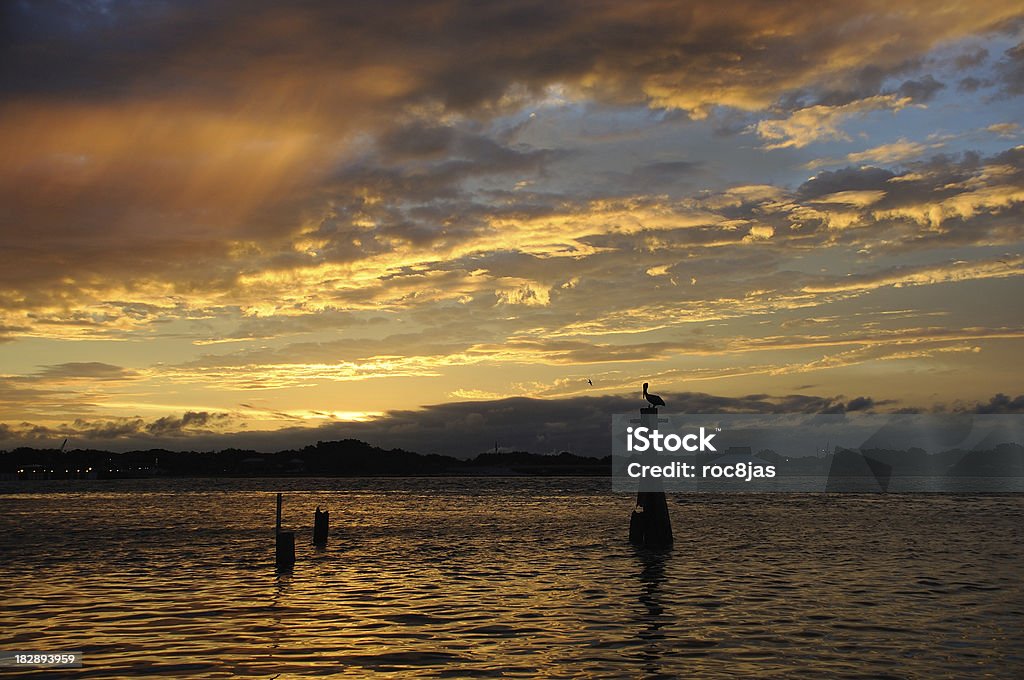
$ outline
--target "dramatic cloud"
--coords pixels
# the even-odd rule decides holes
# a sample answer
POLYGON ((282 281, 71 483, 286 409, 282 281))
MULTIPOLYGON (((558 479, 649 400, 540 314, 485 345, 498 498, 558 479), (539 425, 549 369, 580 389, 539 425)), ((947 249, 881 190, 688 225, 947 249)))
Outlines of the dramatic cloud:
POLYGON ((898 95, 909 99, 916 102, 927 102, 934 98, 937 92, 945 88, 945 84, 939 82, 930 74, 919 80, 908 80, 902 83, 897 90, 898 95))
POLYGON ((1024 94, 1024 41, 1010 49, 1006 50, 1004 57, 996 66, 1001 95, 1014 96, 1024 94))
POLYGON ((975 413, 988 414, 1024 413, 1024 395, 1019 395, 1013 398, 1001 393, 991 398, 988 403, 980 403, 973 407, 967 407, 963 409, 975 413))
MULTIPOLYGON (((111 421, 78 421, 55 428, 34 427, 28 424, 0 429, 0 445, 26 444, 51 447, 63 437, 74 437, 72 448, 108 447, 114 451, 166 447, 181 448, 184 435, 193 450, 219 450, 227 448, 250 448, 261 451, 293 449, 323 441, 357 438, 384 448, 397 448, 424 453, 435 453, 465 458, 498 448, 503 451, 522 450, 541 453, 568 451, 581 455, 601 457, 611 454, 611 414, 635 412, 639 400, 619 397, 581 397, 572 399, 542 400, 519 398, 439 404, 412 411, 395 411, 366 422, 330 422, 314 428, 286 428, 271 432, 245 432, 217 433, 229 422, 228 414, 186 413, 179 417, 147 422, 140 418, 111 421)), ((762 394, 728 397, 692 392, 663 395, 675 411, 691 414, 761 413, 766 414, 805 413, 838 414, 851 412, 902 413, 892 402, 868 397, 822 397, 796 394, 777 396, 762 394)), ((953 411, 976 413, 1024 413, 1024 395, 1012 398, 1000 393, 985 403, 959 404, 953 411)))
POLYGON ((1022 374, 1009 359, 1022 348, 1018 300, 1024 271, 1024 151, 1020 139, 1021 9, 1018 2, 825 3, 810 10, 804 2, 436 2, 114 2, 4 4, 0 68, 0 192, 3 265, 0 269, 0 420, 10 432, 159 438, 308 427, 330 420, 372 422, 380 413, 414 414, 421 405, 480 398, 620 397, 648 376, 657 376, 663 393, 684 394, 691 380, 733 399, 753 392, 780 393, 803 372, 827 393, 870 394, 911 407, 1011 393, 1022 374))
MULTIPOLYGON (((0 430, 0 436, 19 445, 32 445, 45 448, 62 438, 74 438, 80 447, 106 446, 116 450, 125 450, 129 448, 153 448, 165 445, 169 438, 200 437, 224 431, 231 424, 232 418, 228 413, 189 412, 177 416, 165 416, 149 422, 140 417, 126 417, 90 420, 81 418, 54 426, 36 425, 25 422, 0 430)), ((180 447, 180 441, 169 445, 180 447)))
POLYGON ((756 124, 755 129, 758 135, 767 142, 765 149, 801 148, 817 141, 831 139, 850 140, 848 136, 842 129, 842 125, 852 117, 880 110, 900 111, 912 101, 911 97, 900 97, 893 95, 877 95, 838 106, 830 106, 818 105, 796 110, 783 119, 773 120, 762 120, 756 124))

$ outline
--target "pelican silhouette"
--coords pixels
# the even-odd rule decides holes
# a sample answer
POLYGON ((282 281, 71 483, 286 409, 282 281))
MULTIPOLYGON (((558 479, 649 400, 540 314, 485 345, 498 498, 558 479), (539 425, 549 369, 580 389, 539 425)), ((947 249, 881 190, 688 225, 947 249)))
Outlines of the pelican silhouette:
POLYGON ((588 381, 588 385, 593 386, 592 380, 588 378, 587 383, 588 381))
POLYGON ((658 395, 648 393, 648 383, 643 383, 643 395, 646 400, 653 406, 665 406, 666 404, 664 400, 658 395))

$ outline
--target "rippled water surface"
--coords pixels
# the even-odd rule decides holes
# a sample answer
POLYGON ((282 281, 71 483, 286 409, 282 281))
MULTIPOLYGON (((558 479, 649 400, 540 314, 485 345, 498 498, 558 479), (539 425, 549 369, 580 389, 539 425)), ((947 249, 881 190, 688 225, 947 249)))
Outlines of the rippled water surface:
POLYGON ((867 495, 678 496, 669 500, 677 545, 669 552, 637 551, 625 541, 631 497, 610 494, 608 479, 457 479, 289 480, 148 480, 5 483, 0 487, 1 650, 84 650, 85 668, 58 672, 71 677, 309 677, 316 676, 513 677, 944 677, 1024 675, 1024 498, 1017 496, 867 495), (292 574, 278 575, 273 566, 274 491, 285 491, 285 527, 297 531, 297 563, 292 574), (331 541, 325 550, 309 546, 314 506, 318 504, 331 510, 331 541))

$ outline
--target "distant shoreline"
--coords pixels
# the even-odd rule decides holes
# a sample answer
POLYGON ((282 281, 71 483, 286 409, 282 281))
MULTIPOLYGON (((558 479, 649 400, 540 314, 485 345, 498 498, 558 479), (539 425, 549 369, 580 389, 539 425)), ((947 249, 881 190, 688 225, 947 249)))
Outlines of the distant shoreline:
MULTIPOLYGON (((183 478, 337 477, 342 478, 387 477, 493 477, 612 476, 613 457, 582 456, 568 452, 541 454, 518 451, 482 453, 468 460, 440 454, 422 454, 399 449, 386 450, 353 438, 339 441, 322 442, 299 449, 267 453, 233 448, 215 452, 175 451, 156 449, 120 453, 87 449, 70 450, 22 448, 0 452, 0 480, 183 478)), ((757 452, 757 456, 783 467, 783 474, 791 477, 816 476, 856 476, 862 473, 865 456, 895 476, 987 477, 1024 476, 1024 448, 1017 444, 999 444, 991 450, 975 451, 950 450, 929 455, 921 449, 856 451, 841 449, 822 457, 787 457, 768 450, 757 452)), ((710 462, 715 456, 697 454, 691 462, 710 462)))
POLYGON ((213 477, 236 478, 294 477, 430 477, 453 476, 465 477, 530 476, 610 476, 611 457, 587 457, 566 452, 548 455, 517 451, 482 453, 470 460, 435 454, 421 454, 400 449, 385 450, 354 439, 340 441, 322 442, 301 449, 264 453, 251 450, 228 449, 215 452, 175 451, 157 449, 119 453, 99 450, 70 450, 20 448, 0 453, 0 480, 80 479, 124 479, 170 477, 213 477))

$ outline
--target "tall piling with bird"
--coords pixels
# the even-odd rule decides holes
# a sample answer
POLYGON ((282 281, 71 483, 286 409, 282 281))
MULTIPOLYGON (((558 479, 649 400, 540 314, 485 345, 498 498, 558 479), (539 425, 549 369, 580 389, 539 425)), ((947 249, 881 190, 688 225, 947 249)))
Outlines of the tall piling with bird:
MULTIPOLYGON (((673 536, 666 498, 660 479, 653 479, 646 482, 654 487, 643 488, 637 492, 636 504, 630 518, 629 539, 635 545, 647 547, 666 547, 673 544, 673 536)), ((666 406, 665 402, 659 395, 648 393, 649 383, 643 383, 643 395, 650 407, 641 408, 639 422, 641 426, 653 431, 659 427, 658 406, 666 406)))

